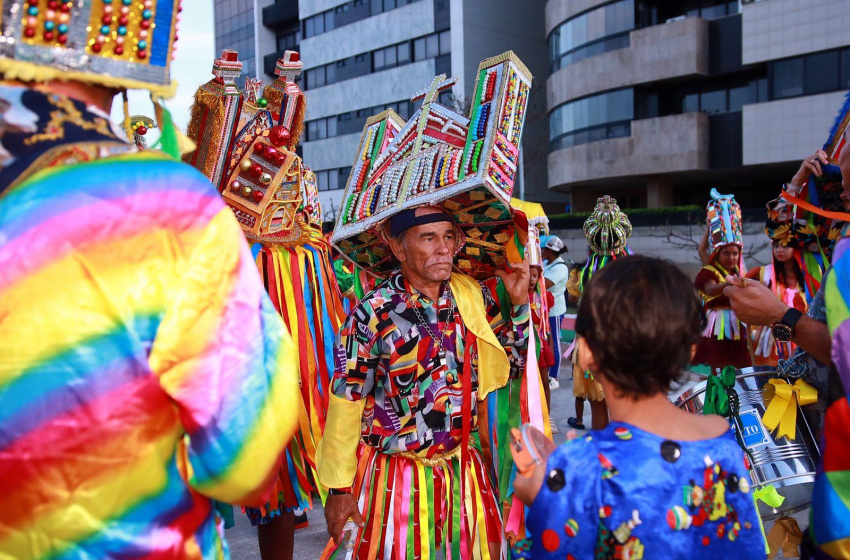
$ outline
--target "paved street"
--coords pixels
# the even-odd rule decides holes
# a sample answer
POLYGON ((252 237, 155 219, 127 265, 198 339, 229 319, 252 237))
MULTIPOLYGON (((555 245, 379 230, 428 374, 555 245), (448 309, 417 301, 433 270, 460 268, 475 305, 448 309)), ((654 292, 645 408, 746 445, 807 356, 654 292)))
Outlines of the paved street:
MULTIPOLYGON (((328 539, 321 504, 316 500, 313 510, 308 513, 310 526, 296 532, 294 556, 295 560, 314 560, 318 559, 328 539)), ((227 537, 234 560, 260 560, 256 537, 256 531, 250 524, 245 515, 235 511, 236 527, 227 531, 227 537)), ((569 373, 563 372, 567 379, 562 379, 560 388, 552 391, 552 415, 563 433, 555 435, 555 443, 564 443, 565 433, 568 428, 567 419, 575 414, 574 399, 572 395, 572 384, 569 378, 569 373)), ((808 524, 808 510, 794 515, 803 530, 808 524)), ((590 426, 590 406, 585 406, 583 422, 586 426, 590 426)), ((780 551, 777 555, 777 559, 785 558, 780 551)), ((768 532, 772 524, 768 523, 765 528, 768 532)))

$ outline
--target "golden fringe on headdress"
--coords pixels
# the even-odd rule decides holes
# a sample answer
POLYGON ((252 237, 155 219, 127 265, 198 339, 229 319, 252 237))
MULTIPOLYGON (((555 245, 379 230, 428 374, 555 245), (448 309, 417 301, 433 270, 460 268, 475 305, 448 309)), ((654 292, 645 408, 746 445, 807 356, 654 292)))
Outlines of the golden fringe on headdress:
POLYGON ((220 139, 224 124, 224 106, 221 96, 207 89, 207 84, 197 90, 190 112, 190 117, 186 133, 188 137, 197 139, 196 151, 183 156, 183 161, 194 165, 206 176, 212 176, 217 151, 223 148, 219 146, 209 146, 210 140, 220 139), (202 123, 205 128, 201 130, 202 123))
POLYGON ((174 81, 167 85, 158 85, 126 78, 121 78, 105 75, 100 75, 77 71, 44 66, 23 61, 4 58, 0 58, 0 74, 5 79, 26 82, 47 82, 55 80, 79 82, 119 89, 137 89, 148 90, 156 98, 169 99, 175 96, 178 82, 174 81))

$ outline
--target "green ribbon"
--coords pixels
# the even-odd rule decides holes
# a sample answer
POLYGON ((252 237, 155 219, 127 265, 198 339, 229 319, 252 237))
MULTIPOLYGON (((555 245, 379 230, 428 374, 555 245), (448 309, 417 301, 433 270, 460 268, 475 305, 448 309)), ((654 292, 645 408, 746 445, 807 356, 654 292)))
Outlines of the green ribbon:
POLYGON ((733 387, 736 379, 736 370, 731 365, 724 368, 719 376, 712 373, 707 379, 707 384, 705 401, 703 409, 703 414, 717 414, 723 416, 727 416, 729 412, 729 400, 727 392, 727 388, 733 387))
POLYGON ((753 491, 753 496, 754 500, 760 500, 767 505, 773 508, 777 508, 783 504, 785 500, 785 497, 780 495, 773 485, 766 485, 753 491))
POLYGON ((159 148, 165 153, 176 159, 180 159, 180 151, 178 143, 177 131, 175 127, 171 113, 160 103, 159 106, 162 111, 162 120, 159 139, 153 147, 154 149, 159 148))

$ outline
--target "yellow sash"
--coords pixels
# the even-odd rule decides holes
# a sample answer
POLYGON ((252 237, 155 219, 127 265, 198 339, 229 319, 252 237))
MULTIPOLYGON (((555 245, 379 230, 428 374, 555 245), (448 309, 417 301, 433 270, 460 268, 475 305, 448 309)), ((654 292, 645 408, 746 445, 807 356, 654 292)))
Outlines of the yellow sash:
POLYGON ((481 287, 478 282, 466 275, 453 273, 450 282, 450 286, 465 327, 476 336, 478 344, 478 400, 483 401, 489 393, 506 385, 509 377, 509 362, 504 347, 500 344, 487 319, 481 287))

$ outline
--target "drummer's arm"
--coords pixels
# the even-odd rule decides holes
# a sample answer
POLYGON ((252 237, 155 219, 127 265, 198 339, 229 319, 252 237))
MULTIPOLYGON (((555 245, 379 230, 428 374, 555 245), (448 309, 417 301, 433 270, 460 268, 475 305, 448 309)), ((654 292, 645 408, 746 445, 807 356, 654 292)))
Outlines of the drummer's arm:
MULTIPOLYGON (((831 348, 832 342, 827 323, 822 323, 805 315, 795 324, 792 341, 809 354, 824 364, 831 364, 831 348)), ((786 311, 789 308, 785 306, 786 311)))
MULTIPOLYGON (((728 277, 727 285, 722 293, 730 299, 732 308, 739 319, 749 325, 772 325, 780 321, 789 307, 775 296, 772 291, 761 283, 750 280, 743 284, 744 279, 737 277, 728 277)), ((805 351, 822 363, 827 364, 831 363, 831 338, 827 324, 818 321, 808 316, 804 316, 799 319, 794 327, 792 341, 805 351)))

